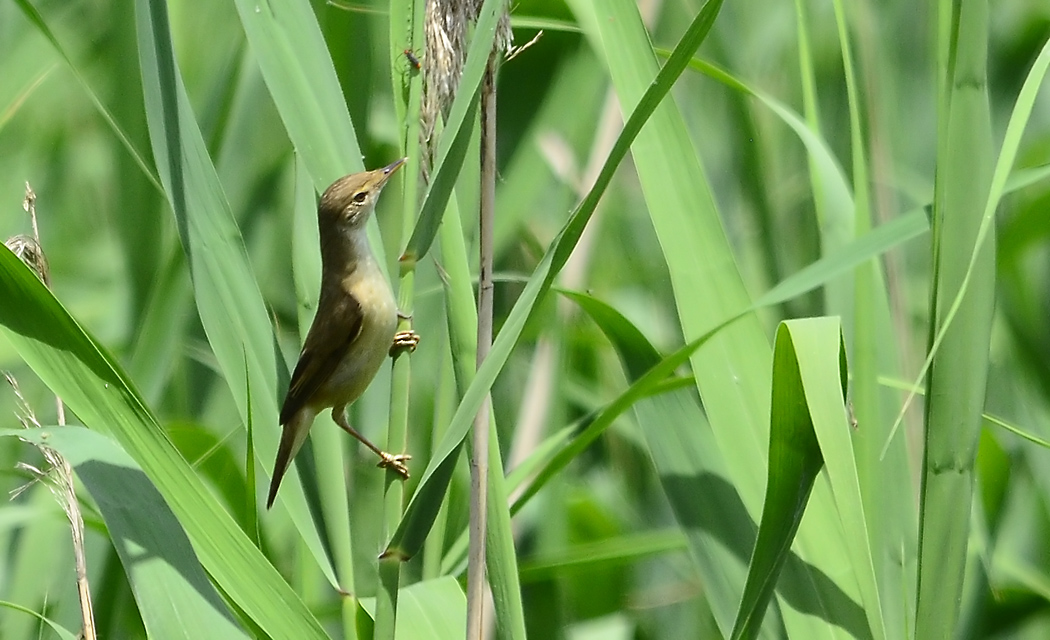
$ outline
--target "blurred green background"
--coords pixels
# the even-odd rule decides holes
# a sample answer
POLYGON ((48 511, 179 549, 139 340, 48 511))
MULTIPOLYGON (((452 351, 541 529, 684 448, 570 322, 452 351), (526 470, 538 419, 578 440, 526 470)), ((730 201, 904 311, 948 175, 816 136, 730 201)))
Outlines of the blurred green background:
MULTIPOLYGON (((78 72, 153 172, 133 2, 46 1, 35 5, 76 67, 76 74, 16 2, 0 2, 0 237, 32 232, 22 205, 26 180, 32 185, 55 297, 125 368, 176 446, 251 537, 250 502, 260 491, 246 484, 247 437, 244 422, 198 316, 177 224, 160 187, 133 159, 77 77, 78 72)), ((627 412, 517 515, 513 522, 530 638, 719 638, 709 582, 697 565, 635 412, 627 412)), ((497 333, 530 275, 601 165, 622 122, 607 60, 575 2, 524 0, 511 5, 516 44, 528 42, 544 24, 540 40, 502 67, 499 75, 496 329, 497 333)), ((201 132, 239 230, 284 362, 293 366, 301 329, 292 253, 297 157, 233 2, 173 2, 168 7, 177 62, 201 132)), ((763 101, 687 68, 671 92, 709 183, 744 286, 753 300, 828 252, 827 211, 818 214, 810 159, 796 132, 763 101)), ((933 202, 938 160, 937 12, 931 2, 849 3, 847 14, 868 180, 871 226, 885 225, 933 202)), ((1045 448, 986 421, 981 437, 967 576, 956 637, 1039 638, 1050 632, 1050 459, 1045 448)), ((1038 438, 1050 439, 1047 399, 1050 395, 1050 183, 1039 169, 1050 163, 1050 89, 1040 90, 1013 170, 1034 169, 1035 180, 1006 196, 996 212, 996 306, 988 362, 986 412, 1038 438)), ((632 378, 621 371, 620 353, 591 319, 558 294, 544 298, 492 388, 494 414, 508 471, 543 439, 618 397, 632 378)), ((726 3, 697 56, 798 113, 804 113, 799 33, 807 34, 822 144, 853 182, 850 106, 834 6, 800 2, 726 3)), ((679 320, 688 291, 672 289, 672 267, 653 222, 660 204, 645 195, 630 155, 618 171, 559 283, 613 306, 663 354, 700 335, 679 320)), ((362 0, 347 5, 313 2, 367 168, 385 165, 401 153, 393 85, 412 72, 391 45, 387 3, 362 0)), ((41 612, 73 631, 79 624, 68 524, 46 487, 38 483, 0 507, 0 599, 41 612)), ((888 431, 906 394, 894 391, 915 381, 926 356, 933 263, 929 232, 876 258, 886 308, 873 317, 892 365, 871 370, 887 397, 878 432, 888 431)), ((442 255, 435 251, 419 262, 413 322, 424 340, 412 359, 409 449, 421 474, 435 435, 456 406, 446 329, 442 255)), ((987 32, 989 105, 996 154, 1017 95, 1050 32, 1050 4, 1034 0, 992 2, 987 32)), ((88 566, 101 638, 134 638, 146 635, 131 589, 98 510, 82 495, 88 526, 88 566)), ((333 638, 347 635, 338 596, 322 576, 286 512, 262 516, 262 549, 333 638)), ((362 597, 374 594, 382 481, 364 450, 340 435, 349 470, 355 589, 362 597)), ((757 312, 769 343, 781 319, 843 313, 848 351, 853 349, 852 311, 835 307, 831 283, 757 312)), ((894 482, 909 489, 895 497, 912 516, 918 511, 923 419, 920 397, 902 422, 907 444, 894 482)), ((696 0, 643 1, 653 47, 672 49, 702 5, 696 0)), ((11 371, 43 425, 55 424, 54 398, 6 339, 0 339, 0 370, 11 371)), ((351 413, 351 422, 381 439, 390 394, 387 368, 351 413)), ((8 492, 31 480, 15 463, 40 463, 35 448, 7 437, 0 444, 0 481, 8 492)), ((460 460, 442 524, 446 547, 466 525, 467 468, 460 460)), ((477 194, 474 140, 457 193, 467 245, 473 247, 477 194)), ((391 274, 404 239, 396 198, 385 195, 377 217, 391 274)), ((58 637, 30 616, 7 609, 0 612, 0 638, 58 637)), ((904 624, 888 623, 887 637, 914 637, 914 584, 885 587, 882 595, 897 593, 904 624)), ((17 427, 15 397, 0 388, 0 427, 17 427)), ((828 637, 866 637, 869 629, 826 620, 828 637)), ((762 637, 799 636, 771 613, 762 637)), ((406 565, 403 587, 428 574, 422 556, 406 565)), ((909 537, 898 564, 915 562, 915 536, 909 537)), ((767 468, 755 459, 752 474, 764 484, 767 468)))

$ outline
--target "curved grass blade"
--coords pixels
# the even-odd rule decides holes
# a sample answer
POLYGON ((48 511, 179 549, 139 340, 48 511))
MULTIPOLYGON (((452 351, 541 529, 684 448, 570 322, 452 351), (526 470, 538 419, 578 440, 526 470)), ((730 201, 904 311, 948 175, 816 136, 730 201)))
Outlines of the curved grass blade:
MULTIPOLYGON (((789 557, 790 548, 818 473, 825 465, 845 533, 855 543, 850 546, 852 566, 859 582, 869 625, 879 625, 881 608, 863 510, 858 476, 845 406, 848 373, 840 321, 836 318, 813 318, 783 322, 778 328, 774 351, 769 470, 763 515, 749 569, 748 580, 734 627, 732 638, 753 638, 757 633, 781 571, 789 557)), ((882 629, 872 628, 873 637, 885 636, 882 629)))
MULTIPOLYGON (((731 637, 736 639, 757 637, 767 607, 773 596, 776 583, 788 555, 818 473, 824 464, 810 414, 796 350, 792 340, 790 324, 782 323, 778 328, 774 347, 768 477, 764 506, 757 539, 750 563, 747 581, 731 637)), ((834 390, 841 403, 845 388, 834 390)))
POLYGON ((58 395, 85 426, 111 435, 138 464, 164 498, 193 543, 195 552, 214 583, 247 617, 273 637, 294 638, 327 638, 324 632, 302 602, 238 526, 186 461, 179 455, 125 373, 112 357, 71 317, 52 294, 22 262, 5 247, 0 249, 0 296, 6 303, 0 306, 0 327, 25 361, 53 392, 58 395))
MULTIPOLYGON (((819 175, 819 182, 822 186, 823 208, 839 210, 837 217, 852 215, 854 205, 852 193, 843 170, 823 138, 817 135, 800 116, 786 105, 772 96, 738 79, 728 72, 714 64, 698 58, 693 58, 689 65, 692 70, 699 72, 731 89, 757 98, 779 118, 794 131, 805 147, 810 159, 819 175)), ((657 54, 666 57, 669 53, 664 49, 653 49, 657 54)))
POLYGON ((161 495, 136 463, 115 442, 96 432, 80 427, 55 427, 38 429, 0 429, 0 436, 12 436, 54 449, 64 456, 95 500, 125 571, 148 635, 157 638, 248 638, 235 621, 202 568, 185 532, 161 495))
POLYGON ((588 447, 623 413, 642 399, 651 396, 657 388, 664 384, 677 368, 686 364, 694 353, 724 328, 745 315, 744 313, 728 320, 663 359, 660 355, 637 329, 613 308, 589 296, 566 291, 567 296, 581 306, 615 345, 632 385, 606 407, 577 435, 551 458, 512 505, 512 513, 516 513, 530 499, 553 477, 588 447))
POLYGON ((47 624, 58 637, 62 640, 78 640, 78 636, 63 627, 54 621, 33 610, 14 603, 0 600, 0 606, 4 607, 30 615, 47 624))

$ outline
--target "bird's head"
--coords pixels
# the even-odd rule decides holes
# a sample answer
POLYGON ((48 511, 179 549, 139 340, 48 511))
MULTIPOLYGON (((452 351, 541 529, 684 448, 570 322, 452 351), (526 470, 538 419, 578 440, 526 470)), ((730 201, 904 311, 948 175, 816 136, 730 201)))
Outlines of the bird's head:
POLYGON ((322 226, 333 226, 351 229, 362 227, 373 211, 380 192, 395 171, 405 163, 408 158, 402 158, 387 166, 376 170, 348 175, 334 182, 323 194, 319 206, 319 221, 322 226))

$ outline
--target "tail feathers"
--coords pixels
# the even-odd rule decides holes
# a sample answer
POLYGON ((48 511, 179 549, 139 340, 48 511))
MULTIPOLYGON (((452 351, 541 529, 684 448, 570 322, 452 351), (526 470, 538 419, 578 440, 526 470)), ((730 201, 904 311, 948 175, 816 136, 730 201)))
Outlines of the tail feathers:
POLYGON ((303 444, 316 415, 309 407, 303 407, 284 425, 271 481, 266 507, 271 508, 282 480, 291 462, 303 444))

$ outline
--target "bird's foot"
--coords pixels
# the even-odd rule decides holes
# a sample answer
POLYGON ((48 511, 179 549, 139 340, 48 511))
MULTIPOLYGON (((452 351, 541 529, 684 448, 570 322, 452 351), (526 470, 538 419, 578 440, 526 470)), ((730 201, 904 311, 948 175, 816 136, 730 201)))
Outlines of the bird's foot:
POLYGON ((391 469, 399 475, 404 480, 408 480, 410 476, 408 469, 405 463, 412 458, 410 454, 401 454, 393 455, 382 451, 379 456, 383 459, 376 465, 381 468, 391 469))
POLYGON ((390 356, 395 357, 404 351, 413 352, 420 341, 420 337, 417 333, 411 330, 399 331, 394 335, 392 345, 390 349, 390 356))

